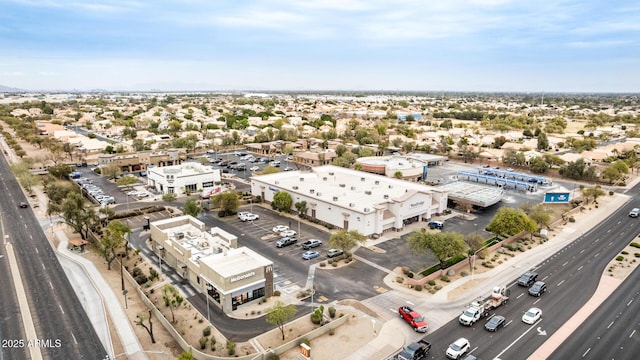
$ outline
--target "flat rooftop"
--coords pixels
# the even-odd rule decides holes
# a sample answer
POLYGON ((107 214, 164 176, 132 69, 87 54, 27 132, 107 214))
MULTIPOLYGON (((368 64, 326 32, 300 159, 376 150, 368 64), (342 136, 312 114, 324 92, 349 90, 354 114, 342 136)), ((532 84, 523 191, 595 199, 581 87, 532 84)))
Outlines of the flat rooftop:
POLYGON ((357 161, 362 164, 373 165, 384 165, 386 169, 391 170, 400 170, 416 168, 423 168, 421 167, 427 164, 421 160, 415 159, 410 158, 402 156, 372 156, 374 157, 359 158, 357 161))
POLYGON ((235 249, 231 249, 225 252, 202 258, 200 261, 216 271, 220 275, 226 278, 253 270, 259 268, 273 264, 271 261, 247 247, 240 247, 235 249))
POLYGON ((458 181, 438 186, 439 189, 448 192, 448 198, 452 200, 458 200, 467 201, 474 205, 482 207, 488 207, 501 201, 505 194, 505 191, 501 188, 476 184, 458 181))
POLYGON ((310 171, 291 171, 252 177, 254 179, 294 193, 301 193, 308 197, 315 198, 328 203, 333 203, 344 208, 351 208, 355 211, 366 213, 374 211, 373 206, 379 204, 394 201, 402 202, 411 195, 417 192, 431 193, 436 192, 440 193, 446 190, 429 186, 354 170, 329 165, 314 168, 310 171))

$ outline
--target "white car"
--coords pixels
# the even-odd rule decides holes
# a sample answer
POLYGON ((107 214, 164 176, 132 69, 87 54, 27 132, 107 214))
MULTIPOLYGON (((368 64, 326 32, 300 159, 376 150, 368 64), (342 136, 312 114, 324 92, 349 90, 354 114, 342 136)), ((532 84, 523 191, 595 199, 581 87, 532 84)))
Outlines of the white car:
POLYGON ((251 213, 247 213, 247 214, 241 217, 240 216, 240 220, 244 222, 245 221, 253 221, 259 219, 259 216, 256 214, 251 213))
POLYGON ((251 213, 249 212, 239 212, 237 213, 238 219, 242 220, 243 216, 244 217, 251 213))
POLYGON ((253 171, 258 171, 259 169, 259 167, 257 166, 253 166, 248 170, 253 171))
POLYGON ((277 226, 276 226, 271 230, 275 233, 281 233, 281 232, 289 230, 289 227, 284 225, 279 225, 277 226))
POLYGON ((531 325, 538 321, 541 317, 542 312, 541 309, 537 308, 533 307, 535 308, 530 308, 522 317, 522 321, 527 324, 531 325))
POLYGON ((285 230, 280 232, 280 236, 285 237, 295 237, 297 233, 293 230, 285 230))
POLYGON ((469 341, 465 338, 460 338, 453 342, 446 351, 447 358, 452 359, 460 359, 464 354, 470 350, 470 345, 469 341))

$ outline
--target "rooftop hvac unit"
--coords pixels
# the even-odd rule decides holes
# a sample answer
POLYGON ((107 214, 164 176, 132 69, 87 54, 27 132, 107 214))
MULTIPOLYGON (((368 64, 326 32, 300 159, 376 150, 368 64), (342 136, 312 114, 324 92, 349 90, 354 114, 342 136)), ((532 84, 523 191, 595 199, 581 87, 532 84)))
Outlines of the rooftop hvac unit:
POLYGON ((378 180, 376 180, 375 183, 375 185, 379 185, 380 181, 378 180))
POLYGON ((334 174, 334 172, 329 172, 329 175, 333 176, 334 174))
POLYGON ((338 197, 336 196, 334 196, 333 199, 333 201, 338 201, 338 197))
POLYGON ((390 190, 393 186, 392 185, 388 185, 388 187, 390 190))
POLYGON ((295 190, 299 190, 297 189, 300 187, 296 186, 291 187, 295 190))
POLYGON ((277 181, 276 179, 275 184, 278 185, 279 183, 278 179, 277 181))
POLYGON ((315 189, 311 189, 309 190, 312 195, 315 191, 315 189))
POLYGON ((383 197, 384 199, 388 199, 389 197, 388 193, 387 195, 386 193, 383 197))
POLYGON ((323 177, 323 181, 327 181, 327 177, 323 177))
POLYGON ((364 208, 364 212, 369 212, 370 210, 370 208, 364 208))
POLYGON ((350 207, 355 207, 355 204, 354 203, 350 203, 349 206, 350 207))
POLYGON ((300 177, 300 182, 303 182, 304 180, 304 178, 302 177, 300 177))
POLYGON ((350 190, 351 189, 352 190, 356 190, 356 187, 355 186, 351 186, 350 190))
POLYGON ((343 188, 347 185, 344 184, 340 184, 338 185, 343 188))
POLYGON ((319 192, 315 194, 318 196, 321 196, 321 193, 319 192))
POLYGON ((367 195, 371 195, 373 193, 370 191, 365 191, 366 196, 367 195))
POLYGON ((361 177, 361 181, 364 182, 365 181, 365 177, 361 177))

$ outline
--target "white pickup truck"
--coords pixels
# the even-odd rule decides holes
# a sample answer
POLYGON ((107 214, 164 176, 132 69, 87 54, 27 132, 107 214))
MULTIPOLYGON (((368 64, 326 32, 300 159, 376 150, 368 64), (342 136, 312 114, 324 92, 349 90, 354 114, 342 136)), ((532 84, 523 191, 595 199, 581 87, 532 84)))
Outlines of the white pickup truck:
POLYGON ((494 287, 491 295, 489 299, 483 302, 481 301, 474 301, 467 307, 459 317, 459 323, 466 326, 471 326, 479 320, 489 315, 490 311, 504 304, 506 304, 509 298, 509 290, 504 287, 494 287))

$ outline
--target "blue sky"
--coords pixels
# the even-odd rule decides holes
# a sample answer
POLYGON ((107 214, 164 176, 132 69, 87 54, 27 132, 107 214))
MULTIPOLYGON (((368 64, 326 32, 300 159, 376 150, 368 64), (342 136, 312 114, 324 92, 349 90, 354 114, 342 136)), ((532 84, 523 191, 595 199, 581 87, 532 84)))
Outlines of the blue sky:
POLYGON ((0 85, 29 89, 191 90, 356 90, 630 92, 640 92, 640 1, 570 0, 275 0, 156 0, 0 0, 0 85))

